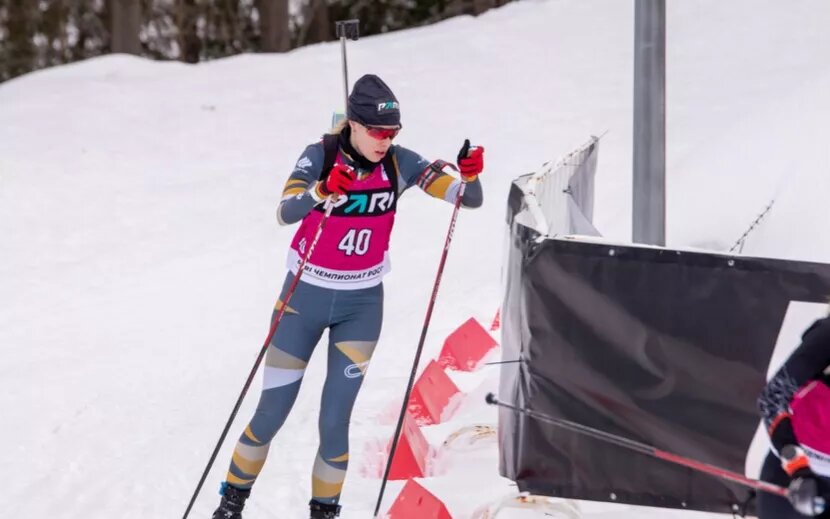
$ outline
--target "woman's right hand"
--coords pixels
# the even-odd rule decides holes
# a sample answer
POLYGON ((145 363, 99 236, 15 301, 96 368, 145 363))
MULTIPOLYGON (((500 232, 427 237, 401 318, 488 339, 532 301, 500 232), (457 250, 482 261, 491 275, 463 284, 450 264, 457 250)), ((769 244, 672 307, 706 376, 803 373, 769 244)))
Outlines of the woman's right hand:
POLYGON ((320 198, 327 198, 332 195, 342 195, 346 193, 351 185, 356 180, 356 174, 353 168, 344 164, 335 164, 324 182, 318 182, 316 189, 320 198))

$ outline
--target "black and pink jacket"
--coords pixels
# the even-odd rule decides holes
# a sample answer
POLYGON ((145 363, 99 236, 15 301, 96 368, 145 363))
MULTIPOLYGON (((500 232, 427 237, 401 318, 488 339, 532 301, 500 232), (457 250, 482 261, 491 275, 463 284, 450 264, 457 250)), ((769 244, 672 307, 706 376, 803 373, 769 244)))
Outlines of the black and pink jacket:
POLYGON ((777 451, 789 444, 802 446, 808 457, 811 470, 818 475, 830 477, 830 317, 816 321, 803 335, 801 344, 772 378, 762 392, 758 402, 762 416, 767 426, 773 448, 777 451))

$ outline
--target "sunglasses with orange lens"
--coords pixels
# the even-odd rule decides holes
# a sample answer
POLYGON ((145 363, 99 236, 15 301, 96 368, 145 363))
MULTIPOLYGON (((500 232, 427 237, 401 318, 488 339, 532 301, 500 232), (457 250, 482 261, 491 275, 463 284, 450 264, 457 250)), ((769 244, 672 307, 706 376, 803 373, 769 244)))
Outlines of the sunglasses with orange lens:
POLYGON ((400 128, 382 128, 378 127, 366 126, 367 132, 371 137, 378 140, 393 139, 397 136, 400 131, 400 128))

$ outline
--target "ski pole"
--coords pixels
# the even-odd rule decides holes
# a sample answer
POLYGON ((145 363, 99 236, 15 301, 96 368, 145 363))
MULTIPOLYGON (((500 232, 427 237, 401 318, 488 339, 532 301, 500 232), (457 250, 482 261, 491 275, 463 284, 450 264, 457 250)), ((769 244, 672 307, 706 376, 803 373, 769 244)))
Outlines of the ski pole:
POLYGON ((455 200, 454 208, 444 246, 427 311, 416 352, 398 420, 383 477, 373 517, 377 517, 380 509, 392 462, 397 446, 417 370, 434 306, 447 257, 461 203, 466 185, 462 182, 455 200))
POLYGON ((218 453, 228 433, 234 419, 249 388, 262 360, 266 353, 272 338, 282 318, 292 296, 298 284, 306 264, 310 258, 334 206, 330 198, 326 202, 325 213, 317 228, 313 239, 306 253, 299 264, 297 273, 287 291, 282 305, 272 323, 267 337, 245 382, 242 390, 235 404, 228 420, 213 451, 187 507, 182 519, 187 519, 190 512, 218 453))
POLYGON ((485 399, 488 404, 495 405, 516 411, 536 419, 570 431, 575 432, 644 454, 726 480, 754 489, 787 498, 787 489, 767 482, 751 479, 737 473, 712 465, 661 450, 649 445, 570 421, 549 416, 540 412, 518 407, 502 402, 492 393, 488 393, 485 399))

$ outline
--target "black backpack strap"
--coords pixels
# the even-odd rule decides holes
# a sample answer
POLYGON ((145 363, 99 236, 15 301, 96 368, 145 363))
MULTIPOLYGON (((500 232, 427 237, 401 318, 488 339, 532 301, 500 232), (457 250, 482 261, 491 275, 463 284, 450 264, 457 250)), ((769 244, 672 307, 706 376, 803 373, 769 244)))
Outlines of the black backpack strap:
POLYGON ((324 160, 322 169, 319 180, 325 180, 328 176, 335 163, 339 147, 338 140, 340 135, 334 134, 327 134, 323 136, 324 156, 324 160))
POLYGON ((396 204, 399 192, 398 189, 398 172, 399 170, 396 158, 394 152, 394 148, 391 148, 384 158, 382 160, 382 165, 389 179, 393 189, 393 193, 395 194, 395 204, 396 204))

